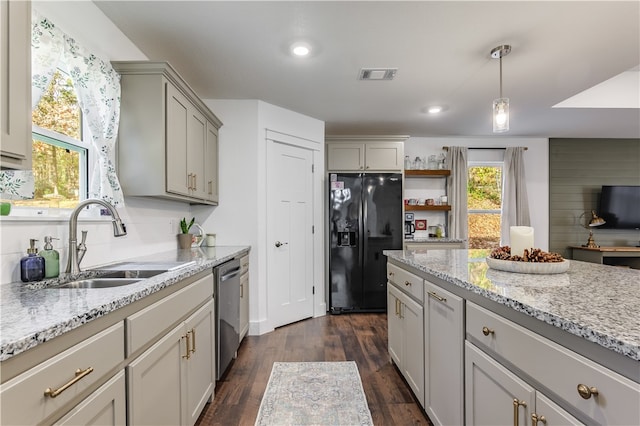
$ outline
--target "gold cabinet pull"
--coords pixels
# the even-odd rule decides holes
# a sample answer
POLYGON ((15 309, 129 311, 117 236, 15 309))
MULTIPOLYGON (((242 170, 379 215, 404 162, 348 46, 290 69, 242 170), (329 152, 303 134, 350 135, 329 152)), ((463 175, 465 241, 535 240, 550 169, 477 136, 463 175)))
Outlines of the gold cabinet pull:
POLYGON ((240 298, 241 298, 245 297, 243 295, 243 288, 244 284, 240 284, 240 298))
POLYGON ((89 367, 85 370, 77 369, 75 372, 75 377, 58 389, 54 389, 48 388, 44 391, 44 395, 53 398, 55 398, 71 386, 89 374, 94 371, 93 367, 89 367))
POLYGON ((489 328, 483 325, 482 332, 485 336, 487 336, 495 334, 495 332, 494 330, 489 328))
POLYGON ((208 194, 211 195, 212 195, 212 187, 213 181, 208 181, 208 189, 209 187, 208 194))
POLYGON ((577 390, 579 394, 583 399, 587 399, 591 398, 592 394, 594 396, 598 396, 599 392, 597 388, 595 387, 590 387, 583 384, 578 384, 577 386, 577 390))
POLYGON ((394 272, 390 271, 389 270, 388 275, 389 277, 393 277, 394 276, 394 272))
POLYGON ((547 423, 547 421, 544 415, 540 415, 539 417, 536 413, 534 413, 531 415, 531 419, 532 421, 531 426, 537 426, 538 422, 540 422, 546 425, 547 423))
POLYGON ((434 298, 441 302, 446 302, 446 298, 438 295, 438 294, 432 291, 428 292, 428 294, 434 298))
POLYGON ((195 328, 192 328, 190 331, 192 339, 191 353, 195 353, 196 351, 196 332, 195 328))
POLYGON ((400 316, 399 311, 399 301, 396 297, 395 302, 395 315, 399 317, 400 316))
POLYGON ((182 358, 190 359, 190 332, 187 332, 186 335, 182 336, 182 339, 185 339, 185 343, 186 355, 182 355, 182 358))
POLYGON ((194 191, 197 190, 197 174, 193 174, 193 180, 194 184, 193 185, 193 189, 194 191))
POLYGON ((514 426, 518 426, 519 424, 519 407, 522 406, 526 407, 527 405, 525 401, 521 401, 517 399, 514 399, 513 402, 514 417, 514 421, 513 422, 514 426))
POLYGON ((411 282, 407 281, 405 281, 405 286, 410 286, 413 284, 411 282))

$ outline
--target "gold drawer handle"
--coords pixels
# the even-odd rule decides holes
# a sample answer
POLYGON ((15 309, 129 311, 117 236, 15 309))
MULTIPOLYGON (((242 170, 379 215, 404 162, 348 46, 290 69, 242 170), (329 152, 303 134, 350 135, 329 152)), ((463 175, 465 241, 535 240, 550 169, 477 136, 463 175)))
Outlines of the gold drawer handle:
POLYGON ((53 398, 55 398, 71 386, 89 374, 94 371, 93 367, 89 367, 85 370, 77 369, 75 372, 75 377, 67 383, 58 389, 54 389, 48 388, 44 391, 44 395, 53 398))
POLYGON ((413 284, 411 282, 407 281, 405 281, 405 286, 410 286, 413 284))
POLYGON ((438 295, 438 294, 432 291, 431 290, 428 294, 432 297, 436 299, 441 302, 446 302, 446 298, 443 297, 438 295))
POLYGON ((517 400, 519 399, 514 399, 513 402, 514 416, 514 420, 513 422, 514 426, 518 426, 519 424, 519 407, 521 406, 526 407, 527 405, 525 401, 517 400))
POLYGON ((544 424, 545 426, 547 423, 547 421, 544 415, 540 415, 539 417, 536 413, 531 414, 532 426, 537 426, 538 422, 540 422, 544 424))
POLYGON ((589 387, 583 384, 578 384, 577 389, 578 392, 581 397, 585 399, 589 399, 592 395, 594 396, 598 396, 599 392, 597 388, 595 387, 589 387))
POLYGON ((192 342, 191 353, 195 353, 196 351, 196 332, 195 328, 192 328, 190 332, 192 337, 192 342))
POLYGON ((182 355, 182 358, 190 359, 190 332, 187 332, 186 335, 182 336, 182 339, 185 339, 185 345, 186 355, 182 355))
POLYGON ((485 336, 494 335, 495 333, 495 331, 494 330, 489 328, 485 326, 482 328, 482 332, 485 336))

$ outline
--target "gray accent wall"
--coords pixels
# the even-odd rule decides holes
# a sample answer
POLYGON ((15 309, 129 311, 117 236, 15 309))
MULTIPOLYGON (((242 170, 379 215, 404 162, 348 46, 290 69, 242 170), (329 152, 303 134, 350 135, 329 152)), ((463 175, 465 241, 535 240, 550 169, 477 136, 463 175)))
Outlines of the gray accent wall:
MULTIPOLYGON (((567 258, 571 258, 571 250, 567 247, 587 244, 589 231, 579 224, 590 218, 590 211, 598 209, 600 191, 602 185, 640 185, 640 139, 572 139, 550 138, 549 143, 549 183, 550 187, 549 214, 549 251, 559 253, 567 258), (587 217, 579 218, 585 212, 587 217)), ((618 230, 594 228, 594 242, 601 246, 635 246, 640 244, 640 230, 618 230)))

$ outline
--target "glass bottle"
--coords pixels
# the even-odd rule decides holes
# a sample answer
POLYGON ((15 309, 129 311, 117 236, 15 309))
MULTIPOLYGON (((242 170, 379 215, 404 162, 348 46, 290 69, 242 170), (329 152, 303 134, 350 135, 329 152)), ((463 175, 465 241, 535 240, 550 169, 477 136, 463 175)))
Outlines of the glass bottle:
POLYGON ((30 239, 30 247, 27 251, 27 255, 20 260, 21 280, 24 282, 39 281, 44 278, 45 268, 45 262, 43 257, 38 254, 38 250, 35 246, 36 239, 30 239))

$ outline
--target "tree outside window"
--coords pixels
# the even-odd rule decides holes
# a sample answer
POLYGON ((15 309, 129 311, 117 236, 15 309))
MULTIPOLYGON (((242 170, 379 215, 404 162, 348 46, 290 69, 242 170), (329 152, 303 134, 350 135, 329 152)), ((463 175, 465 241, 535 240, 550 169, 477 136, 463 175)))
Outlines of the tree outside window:
POLYGON ((35 190, 33 200, 16 201, 14 205, 44 208, 73 208, 78 202, 86 197, 87 189, 88 145, 83 142, 82 116, 74 87, 70 78, 58 69, 54 75, 46 91, 32 113, 33 130, 32 155, 35 190))
POLYGON ((500 240, 501 207, 502 197, 502 163, 470 163, 468 169, 468 203, 469 249, 491 249, 499 246, 500 240))

